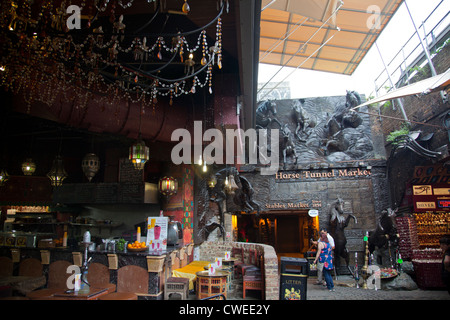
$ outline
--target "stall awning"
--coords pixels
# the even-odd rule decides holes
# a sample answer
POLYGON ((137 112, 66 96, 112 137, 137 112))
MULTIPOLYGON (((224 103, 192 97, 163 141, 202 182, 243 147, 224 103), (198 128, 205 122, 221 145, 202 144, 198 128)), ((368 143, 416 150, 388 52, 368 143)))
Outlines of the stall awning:
POLYGON ((398 8, 403 0, 346 0, 342 2, 337 0, 262 0, 262 5, 260 39, 260 63, 277 65, 351 75, 366 54, 398 8))
POLYGON ((412 95, 422 95, 447 89, 450 85, 450 67, 447 71, 439 75, 423 80, 417 82, 394 90, 384 95, 374 99, 368 101, 351 109, 355 110, 361 107, 372 104, 390 100, 412 95))

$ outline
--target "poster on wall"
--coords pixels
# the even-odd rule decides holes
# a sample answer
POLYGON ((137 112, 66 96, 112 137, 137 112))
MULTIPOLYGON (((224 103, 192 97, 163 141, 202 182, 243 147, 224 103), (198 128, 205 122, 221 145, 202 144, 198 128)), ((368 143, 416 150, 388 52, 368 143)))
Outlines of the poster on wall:
POLYGON ((167 246, 168 225, 169 217, 148 217, 147 234, 147 238, 146 243, 149 249, 149 253, 160 254, 166 252, 167 246))

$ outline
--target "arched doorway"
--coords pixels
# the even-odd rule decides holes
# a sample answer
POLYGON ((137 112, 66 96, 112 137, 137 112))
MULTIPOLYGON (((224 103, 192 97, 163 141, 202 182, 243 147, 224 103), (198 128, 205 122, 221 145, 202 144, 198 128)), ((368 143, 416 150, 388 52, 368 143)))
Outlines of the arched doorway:
POLYGON ((244 214, 238 215, 236 221, 237 237, 237 241, 263 243, 273 246, 279 256, 303 257, 305 252, 307 252, 311 244, 311 239, 317 240, 318 236, 318 217, 310 217, 307 210, 300 210, 298 211, 277 211, 263 212, 257 217, 253 214, 244 214))

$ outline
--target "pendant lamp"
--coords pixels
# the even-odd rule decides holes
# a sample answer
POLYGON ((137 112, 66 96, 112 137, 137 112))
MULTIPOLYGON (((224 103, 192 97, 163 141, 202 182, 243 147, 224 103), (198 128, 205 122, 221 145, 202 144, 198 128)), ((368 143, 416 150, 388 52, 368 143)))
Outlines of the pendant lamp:
POLYGON ((25 176, 26 175, 33 175, 36 169, 36 165, 35 164, 32 160, 31 158, 27 158, 22 164, 22 170, 25 176))
POLYGON ((138 140, 129 148, 129 158, 132 162, 134 166, 135 169, 140 170, 144 169, 145 165, 145 164, 149 159, 149 147, 146 146, 145 143, 140 136, 139 136, 138 140))
POLYGON ((9 176, 5 169, 2 169, 0 172, 0 186, 3 186, 9 178, 9 176))
POLYGON ((166 196, 170 196, 176 194, 178 189, 178 181, 172 177, 168 177, 166 176, 159 180, 158 186, 159 192, 166 196))
POLYGON ((64 179, 68 177, 67 172, 65 171, 63 162, 62 158, 58 155, 53 162, 53 165, 50 171, 47 175, 47 176, 51 181, 52 186, 61 186, 64 179))
POLYGON ((98 171, 100 167, 100 162, 99 158, 96 154, 92 153, 87 153, 82 160, 82 169, 89 182, 91 182, 92 178, 95 176, 98 171))

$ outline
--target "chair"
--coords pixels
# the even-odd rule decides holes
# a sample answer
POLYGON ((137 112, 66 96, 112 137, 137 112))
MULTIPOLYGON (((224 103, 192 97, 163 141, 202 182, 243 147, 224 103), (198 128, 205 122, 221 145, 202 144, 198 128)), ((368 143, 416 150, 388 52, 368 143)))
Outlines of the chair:
POLYGON ((242 265, 244 264, 244 253, 243 248, 237 248, 233 247, 231 251, 231 256, 236 259, 234 263, 234 272, 236 276, 238 275, 239 271, 243 270, 242 269, 242 265))
POLYGON ((110 282, 110 273, 109 269, 106 265, 99 263, 94 262, 89 265, 87 278, 89 283, 92 287, 103 288, 108 288, 108 293, 112 293, 116 291, 116 285, 110 282))
POLYGON ((133 265, 129 265, 123 267, 118 270, 117 279, 117 290, 118 291, 101 296, 98 300, 137 300, 138 298, 137 293, 148 293, 148 282, 149 278, 147 270, 141 267, 133 265))
POLYGON ((264 274, 264 260, 262 255, 260 255, 257 259, 258 262, 259 260, 259 268, 255 269, 250 272, 246 272, 243 276, 243 299, 247 298, 246 297, 246 291, 249 290, 254 290, 261 291, 261 296, 263 300, 265 295, 264 274))
POLYGON ((13 274, 13 264, 12 259, 3 256, 1 257, 0 258, 0 277, 5 277, 12 276, 13 274))
POLYGON ((176 294, 181 296, 181 300, 187 300, 189 295, 189 278, 175 277, 170 277, 166 280, 165 284, 164 293, 164 300, 169 300, 172 294, 176 294))
POLYGON ((63 260, 52 262, 49 266, 47 288, 33 291, 27 294, 27 297, 32 300, 44 300, 53 299, 53 294, 59 291, 67 290, 67 279, 72 274, 67 273, 67 269, 71 264, 70 262, 63 260))
POLYGON ((41 261, 37 259, 33 258, 29 258, 22 260, 19 265, 19 276, 39 277, 43 275, 43 267, 41 261))
POLYGON ((247 274, 260 273, 260 271, 261 271, 259 266, 260 264, 258 254, 256 251, 257 250, 249 250, 249 263, 244 265, 242 268, 242 276, 246 275, 247 274))
MULTIPOLYGON (((247 269, 252 268, 254 268, 257 262, 255 261, 257 260, 256 255, 257 255, 256 250, 249 250, 248 264, 244 262, 239 264, 236 267, 236 273, 237 275, 241 274, 241 276, 244 276, 247 269)), ((243 261, 245 261, 244 258, 243 251, 242 253, 243 261)))

